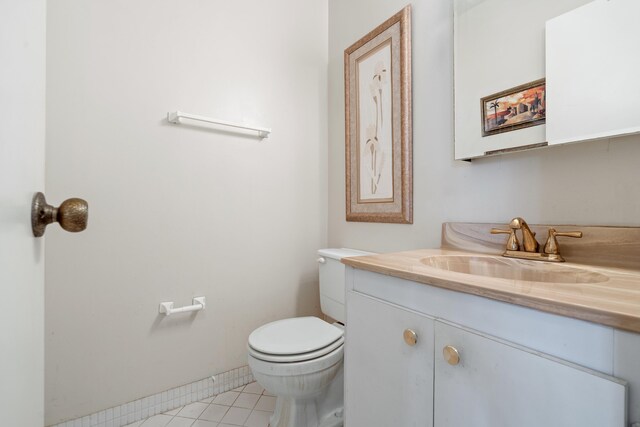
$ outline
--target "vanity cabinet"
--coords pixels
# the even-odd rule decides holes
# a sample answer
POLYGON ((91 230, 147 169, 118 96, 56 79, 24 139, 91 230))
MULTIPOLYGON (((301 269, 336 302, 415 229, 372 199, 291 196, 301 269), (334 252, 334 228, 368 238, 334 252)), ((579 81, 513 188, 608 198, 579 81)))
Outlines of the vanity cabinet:
POLYGON ((415 426, 428 427, 433 425, 433 363, 434 321, 429 317, 356 293, 349 295, 349 310, 354 316, 348 316, 348 340, 352 340, 345 358, 345 370, 348 374, 348 381, 355 386, 346 388, 346 399, 349 403, 348 426, 397 426, 408 427, 415 426), (409 343, 403 338, 406 330, 409 343), (411 337, 416 337, 414 345, 411 337))
MULTIPOLYGON (((638 380, 638 362, 628 361, 625 367, 613 367, 620 360, 615 330, 595 324, 488 299, 349 267, 347 271, 347 335, 345 351, 345 427, 429 426, 442 427, 476 426, 485 427, 569 427, 573 426, 620 427, 627 425, 627 379, 616 378, 616 369, 628 372, 630 383, 638 380), (416 331, 417 341, 415 346, 408 345, 403 338, 406 329, 416 331)), ((631 393, 629 407, 637 408, 637 398, 631 393)))

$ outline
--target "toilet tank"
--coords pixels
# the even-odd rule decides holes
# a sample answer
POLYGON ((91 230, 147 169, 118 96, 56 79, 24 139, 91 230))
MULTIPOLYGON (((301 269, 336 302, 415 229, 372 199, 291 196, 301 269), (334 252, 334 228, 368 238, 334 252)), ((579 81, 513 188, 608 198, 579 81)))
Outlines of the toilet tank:
POLYGON ((323 313, 340 322, 345 323, 345 265, 340 260, 345 257, 369 255, 373 253, 351 249, 341 248, 339 249, 324 249, 318 250, 319 274, 319 282, 321 309, 323 313))

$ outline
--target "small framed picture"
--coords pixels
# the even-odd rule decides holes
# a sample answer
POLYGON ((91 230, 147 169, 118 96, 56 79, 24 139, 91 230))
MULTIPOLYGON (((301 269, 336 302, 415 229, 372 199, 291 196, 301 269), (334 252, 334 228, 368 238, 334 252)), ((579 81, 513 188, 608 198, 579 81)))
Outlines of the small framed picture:
POLYGON ((541 79, 481 98, 482 123, 482 137, 538 125, 545 123, 546 104, 545 87, 545 79, 541 79))
POLYGON ((410 6, 407 6, 345 50, 344 59, 345 75, 346 183, 346 220, 351 221, 398 223, 412 223, 412 174, 411 73, 410 6))

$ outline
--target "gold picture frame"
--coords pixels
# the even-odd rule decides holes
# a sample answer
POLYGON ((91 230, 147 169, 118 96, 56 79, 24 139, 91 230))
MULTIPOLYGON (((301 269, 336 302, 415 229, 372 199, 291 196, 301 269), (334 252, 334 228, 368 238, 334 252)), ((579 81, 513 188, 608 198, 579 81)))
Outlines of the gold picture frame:
POLYGON ((482 98, 480 103, 482 122, 482 136, 484 137, 543 124, 546 122, 546 79, 542 78, 531 82, 508 89, 482 98))
POLYGON ((412 127, 411 94, 411 7, 408 5, 344 51, 345 94, 346 221, 397 223, 411 224, 413 220, 412 190, 412 127))

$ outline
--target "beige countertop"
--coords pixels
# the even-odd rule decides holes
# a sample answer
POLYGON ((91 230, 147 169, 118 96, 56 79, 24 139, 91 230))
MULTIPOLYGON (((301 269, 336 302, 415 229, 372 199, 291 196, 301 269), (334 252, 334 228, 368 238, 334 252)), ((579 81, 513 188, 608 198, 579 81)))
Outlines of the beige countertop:
POLYGON ((580 274, 582 279, 593 283, 542 282, 491 277, 449 271, 428 265, 421 261, 427 257, 448 255, 452 256, 459 255, 479 257, 496 257, 495 255, 444 249, 424 249, 395 253, 346 258, 341 261, 345 264, 360 269, 397 277, 454 291, 467 293, 605 325, 621 329, 640 333, 640 271, 627 269, 593 266, 581 264, 512 260, 526 268, 547 271, 552 274, 559 269, 569 270, 574 267, 583 270, 580 274), (606 276, 609 280, 602 281, 600 275, 606 276))

